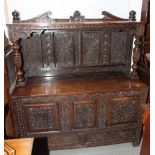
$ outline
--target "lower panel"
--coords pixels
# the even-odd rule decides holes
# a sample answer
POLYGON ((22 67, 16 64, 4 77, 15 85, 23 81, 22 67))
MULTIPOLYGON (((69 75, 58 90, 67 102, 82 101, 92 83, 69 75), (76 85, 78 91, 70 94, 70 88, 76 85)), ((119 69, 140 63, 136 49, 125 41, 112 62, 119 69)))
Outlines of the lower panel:
POLYGON ((103 131, 104 130, 89 132, 81 132, 63 133, 54 135, 48 138, 48 146, 49 150, 61 149, 76 148, 83 147, 96 146, 110 144, 126 142, 134 142, 135 130, 134 128, 132 129, 127 129, 115 130, 111 130, 107 129, 103 131))

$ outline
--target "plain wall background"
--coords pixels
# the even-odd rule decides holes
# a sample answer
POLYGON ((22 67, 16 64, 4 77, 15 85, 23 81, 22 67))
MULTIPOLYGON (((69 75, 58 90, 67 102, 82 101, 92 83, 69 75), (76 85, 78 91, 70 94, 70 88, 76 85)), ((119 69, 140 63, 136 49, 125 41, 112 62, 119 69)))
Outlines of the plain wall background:
POLYGON ((15 9, 19 11, 21 15, 20 16, 22 20, 28 19, 36 16, 44 12, 48 11, 52 11, 52 18, 68 18, 73 14, 75 10, 79 10, 83 16, 84 15, 87 18, 102 18, 101 12, 103 11, 107 11, 117 16, 124 18, 128 18, 129 16, 129 11, 134 10, 137 12, 137 20, 140 20, 141 9, 142 5, 142 0, 24 0, 26 1, 20 0, 5 0, 6 6, 5 5, 6 11, 5 10, 6 19, 6 23, 11 23, 12 21, 12 13, 15 9))

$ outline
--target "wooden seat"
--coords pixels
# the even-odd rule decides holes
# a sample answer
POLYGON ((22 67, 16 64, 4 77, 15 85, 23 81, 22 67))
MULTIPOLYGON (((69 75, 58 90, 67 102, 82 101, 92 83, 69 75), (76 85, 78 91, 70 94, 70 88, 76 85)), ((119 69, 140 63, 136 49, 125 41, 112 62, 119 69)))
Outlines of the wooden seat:
POLYGON ((41 78, 31 78, 27 81, 27 85, 25 87, 21 88, 16 88, 12 95, 14 97, 27 96, 25 97, 34 96, 44 96, 57 95, 78 93, 99 92, 103 92, 115 90, 121 90, 127 89, 125 90, 140 89, 146 86, 144 83, 138 80, 131 80, 126 76, 122 73, 109 74, 103 75, 101 74, 97 75, 97 74, 70 76, 64 78, 64 77, 55 78, 51 77, 41 78))

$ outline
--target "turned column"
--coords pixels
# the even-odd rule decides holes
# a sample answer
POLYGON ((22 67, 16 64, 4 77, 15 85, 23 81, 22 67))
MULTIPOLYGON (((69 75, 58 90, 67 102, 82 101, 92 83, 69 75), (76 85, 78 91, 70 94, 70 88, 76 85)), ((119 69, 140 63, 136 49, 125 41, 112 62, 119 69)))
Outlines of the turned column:
POLYGON ((142 52, 142 43, 144 32, 144 25, 145 27, 144 23, 140 23, 142 24, 137 25, 136 32, 135 40, 134 44, 135 46, 133 50, 133 62, 132 69, 132 73, 131 75, 132 79, 139 79, 139 77, 137 71, 138 67, 138 63, 140 59, 140 56, 142 52))
MULTIPOLYGON (((15 70, 16 74, 17 86, 23 85, 25 82, 24 73, 22 63, 22 58, 20 50, 19 40, 15 39, 17 40, 12 40, 11 43, 12 41, 12 45, 14 60, 15 70)), ((13 11, 15 12, 12 12, 13 18, 13 23, 18 23, 19 21, 19 13, 17 11, 13 11)))
POLYGON ((18 43, 18 40, 14 40, 16 41, 12 41, 12 47, 13 51, 14 61, 15 68, 17 80, 17 84, 21 82, 24 82, 25 81, 24 74, 22 67, 22 62, 20 50, 20 47, 18 43))

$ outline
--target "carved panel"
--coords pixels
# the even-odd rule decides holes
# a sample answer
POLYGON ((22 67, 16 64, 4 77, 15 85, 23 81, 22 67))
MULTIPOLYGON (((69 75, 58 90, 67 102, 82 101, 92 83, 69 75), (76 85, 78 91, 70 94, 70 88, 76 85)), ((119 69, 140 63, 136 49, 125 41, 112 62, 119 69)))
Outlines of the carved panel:
POLYGON ((118 123, 122 123, 126 122, 127 123, 132 122, 132 123, 136 122, 136 117, 138 116, 136 116, 138 109, 138 101, 136 99, 124 98, 115 98, 111 100, 111 123, 113 124, 118 123))
POLYGON ((24 106, 25 110, 26 117, 27 119, 27 123, 29 127, 30 132, 33 131, 46 130, 46 131, 50 130, 52 131, 59 130, 59 126, 58 109, 58 105, 55 103, 48 103, 44 104, 36 104, 38 105, 32 104, 27 104, 24 106))
POLYGON ((88 100, 86 101, 75 101, 74 104, 74 109, 73 116, 74 114, 73 118, 74 128, 87 128, 94 127, 96 126, 97 114, 97 103, 96 101, 88 100))
POLYGON ((53 32, 47 31, 45 33, 41 35, 42 42, 43 60, 44 65, 45 69, 47 67, 54 67, 54 47, 53 36, 53 32))
POLYGON ((98 124, 99 128, 105 128, 106 126, 106 106, 105 102, 107 102, 103 99, 101 100, 99 100, 98 103, 98 124))
POLYGON ((57 32, 55 33, 54 34, 55 49, 56 61, 56 66, 63 67, 69 67, 74 66, 74 54, 75 56, 74 50, 73 33, 74 32, 57 32))
POLYGON ((13 123, 17 123, 17 126, 15 125, 16 134, 21 137, 26 137, 27 131, 27 129, 24 122, 25 120, 23 116, 22 106, 21 103, 20 99, 15 99, 17 100, 13 100, 13 107, 14 117, 16 121, 13 123))
POLYGON ((76 31, 74 34, 75 42, 74 47, 75 45, 75 64, 76 66, 80 66, 81 64, 81 32, 80 31, 76 31))
POLYGON ((102 44, 101 59, 101 64, 103 65, 107 65, 109 63, 110 55, 110 31, 103 30, 102 33, 103 31, 102 36, 102 44))
POLYGON ((127 32, 111 32, 111 57, 110 62, 113 63, 123 63, 123 65, 126 61, 126 52, 127 48, 126 50, 127 42, 127 32))
POLYGON ((60 120, 61 130, 64 131, 70 131, 72 127, 71 124, 72 126, 71 120, 72 122, 72 117, 71 119, 72 115, 71 113, 72 111, 72 104, 65 102, 64 102, 60 104, 60 120))
POLYGON ((26 39, 25 39, 22 41, 23 47, 22 49, 24 61, 23 60, 24 64, 24 67, 27 68, 41 68, 43 66, 42 57, 41 42, 40 35, 35 33, 34 32, 33 37, 26 39))
POLYGON ((100 63, 101 47, 101 32, 97 31, 95 32, 91 31, 87 31, 82 33, 82 42, 83 46, 82 53, 82 64, 86 66, 90 66, 99 65, 100 63))

